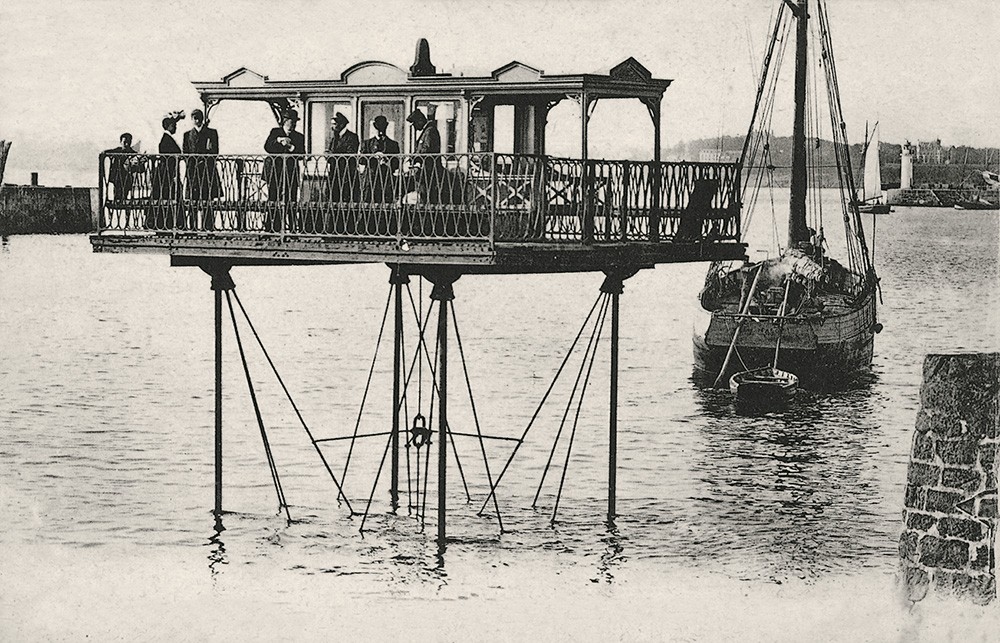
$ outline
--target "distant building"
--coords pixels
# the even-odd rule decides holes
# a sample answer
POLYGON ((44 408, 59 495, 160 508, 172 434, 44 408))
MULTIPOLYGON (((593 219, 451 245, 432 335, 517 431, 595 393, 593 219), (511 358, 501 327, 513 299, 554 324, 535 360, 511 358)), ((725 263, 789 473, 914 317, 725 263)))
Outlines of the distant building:
POLYGON ((945 157, 940 138, 934 141, 918 141, 916 148, 916 154, 914 160, 918 163, 940 164, 944 162, 945 157))
POLYGON ((712 163, 731 163, 739 161, 739 154, 734 151, 706 150, 701 150, 698 157, 699 162, 712 163))

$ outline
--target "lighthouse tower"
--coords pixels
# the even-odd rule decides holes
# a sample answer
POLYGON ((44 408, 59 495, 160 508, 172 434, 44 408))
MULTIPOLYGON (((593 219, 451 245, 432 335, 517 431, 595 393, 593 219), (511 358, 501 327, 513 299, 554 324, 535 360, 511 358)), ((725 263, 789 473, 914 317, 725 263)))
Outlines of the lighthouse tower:
POLYGON ((901 155, 900 186, 900 190, 909 190, 912 186, 913 171, 912 150, 909 141, 906 141, 902 147, 901 155))

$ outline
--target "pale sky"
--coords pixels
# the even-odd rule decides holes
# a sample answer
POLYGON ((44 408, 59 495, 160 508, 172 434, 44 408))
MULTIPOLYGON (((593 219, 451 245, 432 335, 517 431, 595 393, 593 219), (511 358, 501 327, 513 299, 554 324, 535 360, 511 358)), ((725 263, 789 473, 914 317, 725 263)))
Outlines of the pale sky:
MULTIPOLYGON (((416 38, 427 37, 438 70, 479 75, 515 59, 550 73, 601 72, 632 55, 659 77, 675 79, 664 98, 664 146, 695 138, 745 134, 768 24, 778 0, 615 0, 375 2, 276 1, 192 2, 184 0, 129 1, 1 0, 0 13, 0 138, 14 141, 5 181, 27 183, 28 171, 39 171, 45 184, 96 184, 96 152, 116 145, 119 132, 129 130, 151 151, 160 137, 159 120, 168 109, 191 109, 199 105, 191 80, 214 80, 244 65, 275 79, 335 78, 355 61, 381 59, 405 68, 411 65, 416 38)), ((944 145, 1000 146, 998 111, 1000 104, 1000 2, 993 0, 828 0, 842 98, 852 142, 862 141, 865 121, 880 120, 882 141, 942 139, 944 145)), ((592 144, 606 155, 650 141, 650 124, 641 105, 600 104, 592 122, 592 144)), ((255 152, 271 121, 267 107, 222 103, 213 113, 223 152, 255 152)))

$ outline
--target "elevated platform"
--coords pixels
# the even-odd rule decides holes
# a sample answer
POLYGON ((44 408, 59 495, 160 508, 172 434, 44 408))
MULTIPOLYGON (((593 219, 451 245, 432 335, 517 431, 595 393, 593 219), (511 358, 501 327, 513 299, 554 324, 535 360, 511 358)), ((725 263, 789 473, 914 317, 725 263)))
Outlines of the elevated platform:
POLYGON ((211 235, 156 236, 134 235, 92 235, 91 240, 95 252, 123 253, 128 252, 168 254, 174 266, 188 266, 220 261, 234 265, 284 265, 378 263, 456 267, 465 273, 496 274, 575 272, 600 271, 616 267, 650 268, 658 264, 739 259, 745 256, 745 245, 733 242, 602 243, 598 244, 496 242, 491 246, 488 241, 448 241, 408 243, 401 247, 392 241, 309 238, 220 233, 211 235))
POLYGON ((99 232, 90 238, 95 252, 166 254, 174 265, 262 265, 384 263, 412 266, 447 266, 469 273, 540 273, 647 269, 658 264, 739 259, 746 250, 740 241, 739 167, 735 164, 592 161, 489 153, 485 154, 396 155, 389 166, 384 157, 365 155, 290 156, 102 155, 99 232))

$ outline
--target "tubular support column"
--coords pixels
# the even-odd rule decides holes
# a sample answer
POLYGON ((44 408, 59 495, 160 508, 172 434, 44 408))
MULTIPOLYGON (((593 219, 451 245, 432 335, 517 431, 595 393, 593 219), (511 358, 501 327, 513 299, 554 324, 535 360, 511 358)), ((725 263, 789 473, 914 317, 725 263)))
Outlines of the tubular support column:
POLYGON ((446 547, 446 514, 448 425, 447 414, 447 369, 448 305, 454 298, 453 284, 459 275, 452 272, 433 273, 428 277, 434 285, 431 295, 431 299, 439 302, 438 334, 439 360, 437 375, 438 381, 438 399, 439 403, 438 416, 438 514, 437 537, 439 552, 443 552, 446 547))
POLYGON ((601 291, 611 295, 611 345, 610 368, 609 417, 609 454, 608 477, 608 499, 607 522, 609 526, 613 526, 616 515, 617 465, 617 427, 619 343, 619 314, 620 296, 624 289, 623 280, 619 275, 612 273, 607 275, 605 280, 601 287, 601 291))
POLYGON ((214 293, 215 358, 215 433, 214 437, 215 455, 215 501, 214 514, 216 518, 217 525, 221 527, 220 521, 222 513, 222 477, 223 461, 222 438, 222 301, 223 291, 232 290, 235 286, 229 272, 230 268, 229 264, 210 264, 201 266, 203 270, 211 276, 211 288, 214 293))
POLYGON ((399 507, 399 444, 401 401, 402 358, 403 325, 402 302, 402 285, 409 283, 409 278, 398 265, 393 268, 390 282, 394 287, 395 307, 394 336, 393 385, 393 406, 391 442, 391 473, 390 490, 391 506, 394 513, 399 507))

